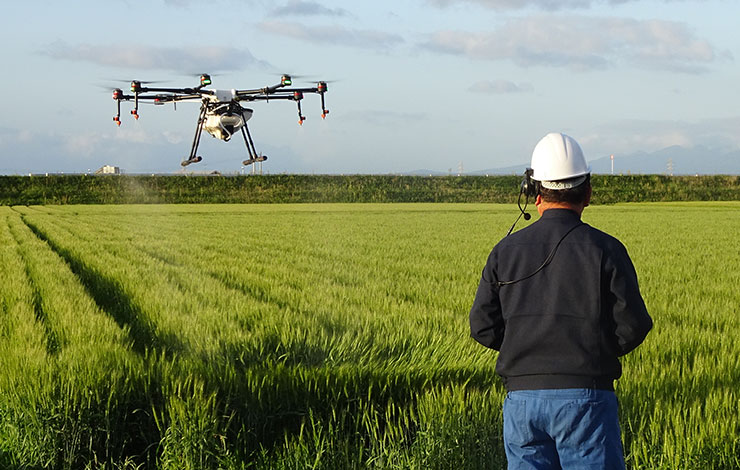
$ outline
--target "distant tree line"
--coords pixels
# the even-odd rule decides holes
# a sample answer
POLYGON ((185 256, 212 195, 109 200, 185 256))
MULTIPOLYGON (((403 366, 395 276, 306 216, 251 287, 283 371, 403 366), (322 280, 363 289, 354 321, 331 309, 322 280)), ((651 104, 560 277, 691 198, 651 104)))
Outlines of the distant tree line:
MULTIPOLYGON (((516 203, 521 176, 429 176, 365 175, 266 175, 259 176, 119 175, 50 175, 46 176, 0 176, 0 205, 89 204, 222 203, 413 202, 445 202, 516 203)), ((594 175, 592 179, 594 190, 593 204, 606 204, 619 202, 740 200, 740 176, 724 175, 692 176, 639 175, 594 175)))

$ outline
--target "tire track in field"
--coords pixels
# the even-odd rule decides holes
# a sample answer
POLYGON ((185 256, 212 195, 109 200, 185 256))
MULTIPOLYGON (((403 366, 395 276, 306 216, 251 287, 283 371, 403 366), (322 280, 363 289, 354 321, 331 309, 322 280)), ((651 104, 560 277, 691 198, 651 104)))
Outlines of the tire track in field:
POLYGON ((43 308, 40 292, 38 286, 31 273, 28 260, 25 257, 21 248, 21 240, 6 218, 6 223, 8 226, 8 230, 15 242, 16 246, 16 250, 19 256, 23 261, 25 274, 32 292, 32 297, 31 301, 35 316, 37 320, 43 327, 45 339, 45 346, 48 354, 52 356, 56 355, 60 349, 59 341, 55 332, 49 323, 47 314, 43 308))
POLYGON ((75 256, 72 252, 55 243, 44 231, 21 215, 21 219, 34 235, 49 246, 51 250, 65 261, 86 291, 101 310, 105 312, 123 329, 127 332, 132 342, 132 349, 139 354, 145 355, 147 350, 156 349, 162 351, 168 351, 173 346, 169 341, 165 342, 157 336, 154 326, 146 321, 146 316, 132 298, 127 295, 121 285, 116 280, 107 277, 75 256))

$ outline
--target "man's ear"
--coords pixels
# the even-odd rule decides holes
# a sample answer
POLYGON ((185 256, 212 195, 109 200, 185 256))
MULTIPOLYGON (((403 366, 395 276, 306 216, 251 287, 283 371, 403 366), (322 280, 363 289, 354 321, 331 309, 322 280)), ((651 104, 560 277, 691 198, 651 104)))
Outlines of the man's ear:
POLYGON ((539 194, 537 194, 535 201, 535 205, 538 206, 542 203, 542 196, 539 194))

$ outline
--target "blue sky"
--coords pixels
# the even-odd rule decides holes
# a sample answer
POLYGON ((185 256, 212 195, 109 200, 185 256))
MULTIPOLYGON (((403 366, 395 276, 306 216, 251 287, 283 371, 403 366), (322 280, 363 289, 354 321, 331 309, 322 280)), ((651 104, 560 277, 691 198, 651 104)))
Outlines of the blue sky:
MULTIPOLYGON (((130 172, 176 172, 190 148, 198 112, 197 103, 141 108, 138 122, 129 115, 130 105, 123 104, 120 129, 111 121, 116 109, 110 93, 115 85, 127 89, 127 80, 161 80, 174 87, 197 85, 196 73, 211 72, 215 89, 254 88, 277 83, 282 72, 306 76, 295 83, 310 85, 312 80, 330 80, 327 105, 332 113, 322 121, 318 96, 307 96, 302 105, 308 121, 298 127, 295 104, 288 102, 256 103, 250 128, 258 150, 269 156, 263 170, 273 173, 387 173, 425 169, 458 173, 526 163, 537 140, 550 131, 564 131, 579 140, 589 160, 640 151, 651 152, 673 145, 702 146, 725 151, 740 149, 740 28, 740 2, 733 0, 414 0, 391 2, 186 0, 71 1, 66 2, 27 0, 4 10, 0 22, 0 60, 5 71, 0 118, 0 175, 46 172, 87 172, 109 163, 130 172)), ((221 142, 204 133, 199 152, 205 160, 187 170, 237 172, 246 154, 242 141, 221 142)))

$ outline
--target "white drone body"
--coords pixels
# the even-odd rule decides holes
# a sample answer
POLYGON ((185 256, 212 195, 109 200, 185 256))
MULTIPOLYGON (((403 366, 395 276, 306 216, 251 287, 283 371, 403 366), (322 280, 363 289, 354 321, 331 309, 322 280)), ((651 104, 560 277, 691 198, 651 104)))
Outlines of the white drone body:
POLYGON ((253 110, 248 108, 236 107, 232 105, 234 98, 235 100, 236 90, 216 90, 216 94, 212 99, 213 108, 208 110, 205 115, 205 120, 203 125, 203 129, 215 138, 225 141, 229 141, 234 134, 240 130, 253 115, 253 110))

